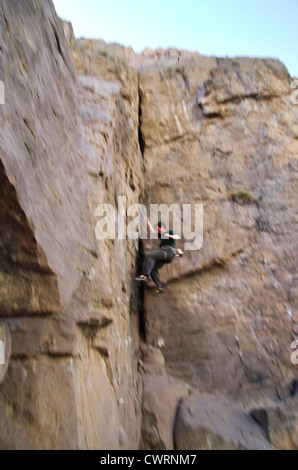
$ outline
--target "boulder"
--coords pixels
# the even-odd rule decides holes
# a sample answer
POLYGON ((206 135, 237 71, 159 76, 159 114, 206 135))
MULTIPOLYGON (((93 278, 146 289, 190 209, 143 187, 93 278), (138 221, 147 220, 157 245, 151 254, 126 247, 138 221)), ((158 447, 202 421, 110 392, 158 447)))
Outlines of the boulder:
POLYGON ((173 431, 177 407, 181 398, 187 394, 190 389, 186 383, 174 379, 166 374, 164 366, 164 361, 162 353, 159 349, 151 346, 146 349, 143 360, 144 371, 143 380, 143 389, 142 412, 143 417, 142 426, 142 431, 141 448, 146 449, 159 450, 163 449, 170 450, 174 450, 173 431))
POLYGON ((198 396, 194 395, 183 399, 180 404, 177 414, 174 432, 175 445, 177 450, 273 450, 269 444, 262 429, 242 407, 222 397, 206 395, 198 396))
POLYGON ((280 403, 252 410, 251 414, 256 421, 261 425, 268 439, 272 446, 280 450, 298 450, 298 396, 294 395, 293 397, 290 397, 280 403))

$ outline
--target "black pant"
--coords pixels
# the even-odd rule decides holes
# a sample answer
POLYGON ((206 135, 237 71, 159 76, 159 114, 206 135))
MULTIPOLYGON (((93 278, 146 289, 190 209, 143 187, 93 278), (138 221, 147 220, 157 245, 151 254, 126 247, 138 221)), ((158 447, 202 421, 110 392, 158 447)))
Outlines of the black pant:
POLYGON ((175 256, 171 249, 160 249, 156 251, 149 254, 146 259, 145 266, 144 274, 147 276, 151 276, 152 280, 156 284, 158 288, 162 288, 163 285, 160 279, 158 271, 161 267, 172 262, 175 256))

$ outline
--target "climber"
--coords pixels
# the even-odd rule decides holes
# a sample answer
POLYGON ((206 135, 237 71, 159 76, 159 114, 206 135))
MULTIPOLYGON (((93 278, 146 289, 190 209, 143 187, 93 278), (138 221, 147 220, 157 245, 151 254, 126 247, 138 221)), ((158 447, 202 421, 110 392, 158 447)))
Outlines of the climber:
POLYGON ((147 282, 150 276, 157 287, 155 291, 155 296, 164 293, 163 285, 158 274, 159 269, 166 264, 170 264, 174 260, 175 256, 182 256, 182 250, 176 250, 176 245, 175 241, 181 238, 171 230, 167 232, 165 224, 159 221, 154 230, 151 224, 149 218, 147 218, 147 223, 150 231, 158 236, 159 241, 159 249, 149 254, 146 259, 145 263, 144 274, 134 279, 140 282, 147 282))

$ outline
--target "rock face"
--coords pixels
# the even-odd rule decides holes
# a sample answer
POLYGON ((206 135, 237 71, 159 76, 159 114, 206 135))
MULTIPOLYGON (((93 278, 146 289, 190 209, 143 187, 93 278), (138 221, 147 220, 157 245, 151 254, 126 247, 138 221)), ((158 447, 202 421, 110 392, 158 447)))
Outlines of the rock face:
MULTIPOLYGON (((129 203, 138 202, 142 186, 141 157, 138 144, 138 86, 135 72, 125 83, 116 76, 117 66, 112 80, 106 81, 104 76, 93 70, 93 77, 83 77, 78 80, 73 58, 60 21, 50 1, 15 2, 3 1, 0 8, 1 36, 0 70, 5 82, 5 104, 0 110, 1 167, 0 241, 0 315, 11 336, 11 355, 5 366, 5 375, 1 372, 0 401, 0 447, 26 449, 112 449, 137 447, 140 435, 141 415, 133 389, 132 350, 130 312, 129 304, 132 274, 136 262, 138 243, 124 240, 96 242, 96 206, 117 200, 117 194, 126 195, 129 203)), ((133 384, 140 394, 139 383, 133 384)))
MULTIPOLYGON (((294 188, 297 184, 297 110, 289 101, 290 78, 283 65, 272 60, 237 59, 237 61, 211 59, 202 68, 182 60, 176 70, 152 70, 142 72, 140 79, 142 102, 142 135, 145 143, 146 193, 148 203, 204 204, 204 239, 202 249, 195 251, 186 251, 185 256, 163 270, 162 278, 169 284, 166 294, 157 301, 148 293, 145 300, 145 309, 148 341, 155 341, 160 335, 165 341, 164 353, 167 371, 172 375, 189 383, 203 392, 224 392, 242 400, 248 405, 250 401, 276 397, 276 389, 282 397, 296 372, 290 360, 290 346, 297 333, 294 293, 297 275, 296 209, 297 199, 294 188)), ((145 245, 146 252, 153 248, 145 245)), ((181 249, 186 240, 182 238, 181 249)))
MULTIPOLYGON (((201 431, 206 393, 211 404, 215 394, 244 403, 246 412, 223 400, 217 412, 239 422, 243 442, 233 437, 231 447, 297 448, 296 435, 297 421, 294 406, 278 399, 287 397, 290 382, 297 376, 296 365, 291 363, 291 345, 297 336, 297 195, 298 108, 291 103, 291 80, 284 66, 276 60, 246 59, 217 59, 174 49, 143 52, 140 56, 120 45, 74 38, 71 25, 58 19, 51 1, 0 2, 0 79, 5 84, 5 104, 0 106, 0 339, 5 345, 5 364, 0 365, 0 449, 74 449, 199 448, 199 441, 215 447, 222 438, 229 448, 229 432, 210 418, 207 430, 201 431), (188 217, 181 211, 183 204, 204 204, 203 243, 201 249, 190 251, 161 272, 167 292, 156 300, 150 289, 138 290, 132 282, 153 242, 124 239, 96 239, 100 204, 114 206, 116 236, 121 227, 121 196, 127 204, 176 204, 175 213, 184 223, 188 217), (195 409, 195 428, 190 422, 189 409, 195 409), (249 439, 253 428, 254 443, 249 439)), ((182 231, 181 249, 189 241, 182 231)))

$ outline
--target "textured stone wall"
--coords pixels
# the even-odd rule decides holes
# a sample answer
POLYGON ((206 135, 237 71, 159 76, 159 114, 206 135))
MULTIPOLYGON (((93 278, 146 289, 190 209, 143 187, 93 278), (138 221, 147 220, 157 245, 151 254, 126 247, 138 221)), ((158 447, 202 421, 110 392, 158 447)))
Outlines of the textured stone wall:
MULTIPOLYGON (((116 44, 74 38, 71 25, 58 19, 51 0, 18 2, 3 0, 0 6, 0 80, 5 84, 5 104, 0 106, 0 341, 5 342, 5 364, 0 364, 0 449, 91 449, 255 448, 297 448, 297 415, 294 398, 289 397, 291 380, 297 376, 296 366, 291 363, 291 344, 297 335, 297 168, 298 108, 291 103, 291 79, 280 61, 255 59, 218 59, 175 49, 150 51, 139 54, 116 44), (204 241, 200 251, 185 251, 184 257, 160 271, 167 288, 164 295, 154 299, 151 283, 143 290, 135 286, 132 279, 141 268, 144 254, 155 248, 154 243, 135 240, 96 240, 97 206, 103 202, 114 206, 118 217, 118 196, 125 196, 127 204, 204 204, 204 241), (202 405, 208 415, 208 430, 204 429, 205 416, 202 405), (227 427, 215 424, 227 418, 227 427)), ((184 237, 178 245, 184 249, 184 237)))
MULTIPOLYGON (((150 291, 146 293, 145 307, 148 339, 151 343, 162 337, 165 343, 163 350, 168 373, 187 381, 200 390, 231 395, 247 403, 284 395, 296 371, 290 360, 290 345, 297 334, 296 302, 292 294, 297 282, 296 267, 297 263, 296 210, 298 110, 290 101, 291 80, 285 67, 276 60, 242 59, 205 59, 202 67, 200 58, 194 59, 195 63, 181 57, 179 66, 141 70, 140 85, 142 100, 142 133, 145 144, 146 196, 148 203, 204 204, 204 241, 200 251, 187 251, 184 257, 163 270, 162 278, 169 283, 167 293, 157 300, 152 298, 150 291)), ((184 247, 184 238, 179 246, 184 247)), ((153 246, 147 245, 146 252, 153 246)))
POLYGON ((2 329, 11 333, 11 354, 1 372, 0 399, 0 448, 70 449, 133 448, 138 446, 140 431, 140 411, 136 395, 141 393, 137 380, 133 380, 134 355, 130 331, 138 332, 137 317, 130 319, 131 278, 134 273, 138 244, 130 241, 96 241, 95 234, 97 204, 114 203, 118 195, 125 195, 129 203, 138 202, 142 186, 141 156, 138 144, 138 87, 136 74, 127 68, 128 80, 117 77, 118 64, 113 75, 107 79, 97 74, 78 78, 71 51, 61 24, 50 1, 3 2, 0 9, 1 35, 0 71, 5 87, 6 104, 0 108, 1 178, 0 226, 1 232, 0 280, 2 329))

